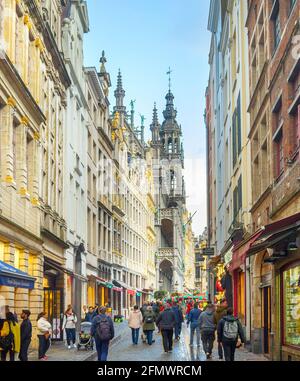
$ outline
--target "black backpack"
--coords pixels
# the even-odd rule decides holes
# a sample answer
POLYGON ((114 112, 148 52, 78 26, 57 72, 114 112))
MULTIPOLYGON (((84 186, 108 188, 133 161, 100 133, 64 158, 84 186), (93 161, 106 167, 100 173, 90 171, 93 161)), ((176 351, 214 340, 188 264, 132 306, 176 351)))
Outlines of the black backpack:
POLYGON ((151 315, 147 316, 146 315, 145 322, 146 323, 150 324, 154 322, 153 316, 151 315))
POLYGON ((111 327, 109 320, 107 317, 103 317, 98 323, 96 329, 97 337, 102 341, 107 341, 111 340, 112 336, 111 327))
POLYGON ((0 348, 5 351, 7 351, 13 349, 14 343, 14 336, 11 330, 10 324, 8 321, 9 329, 9 334, 6 336, 0 336, 0 348))

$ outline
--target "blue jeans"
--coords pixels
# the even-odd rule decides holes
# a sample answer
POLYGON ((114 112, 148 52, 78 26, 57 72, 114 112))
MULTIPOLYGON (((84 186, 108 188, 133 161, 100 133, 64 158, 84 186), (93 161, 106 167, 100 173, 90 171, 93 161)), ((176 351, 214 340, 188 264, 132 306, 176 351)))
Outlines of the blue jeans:
POLYGON ((175 326, 175 339, 176 339, 180 336, 182 327, 182 323, 176 323, 175 326))
POLYGON ((107 361, 109 345, 109 341, 102 341, 96 340, 96 348, 98 356, 98 361, 107 361))
POLYGON ((65 331, 66 329, 66 333, 67 343, 69 347, 71 344, 72 341, 74 345, 76 341, 76 330, 75 328, 73 329, 66 328, 65 331))
POLYGON ((151 345, 152 345, 153 333, 153 331, 145 331, 146 336, 148 344, 151 345))
POLYGON ((197 340, 197 345, 200 345, 200 328, 198 322, 197 324, 193 323, 191 323, 190 330, 190 345, 193 345, 194 334, 196 330, 197 340))
POLYGON ((137 344, 136 345, 138 344, 139 332, 139 328, 136 329, 132 328, 131 327, 132 333, 132 340, 133 344, 137 344))

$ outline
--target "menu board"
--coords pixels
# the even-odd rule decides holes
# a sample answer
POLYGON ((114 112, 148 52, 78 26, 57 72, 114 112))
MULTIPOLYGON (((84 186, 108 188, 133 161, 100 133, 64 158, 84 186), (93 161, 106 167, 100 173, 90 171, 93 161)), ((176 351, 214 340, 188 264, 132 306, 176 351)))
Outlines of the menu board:
POLYGON ((287 345, 300 346, 300 264, 299 266, 292 268, 288 270, 283 273, 283 287, 284 293, 283 297, 284 305, 284 331, 285 335, 284 340, 287 345))

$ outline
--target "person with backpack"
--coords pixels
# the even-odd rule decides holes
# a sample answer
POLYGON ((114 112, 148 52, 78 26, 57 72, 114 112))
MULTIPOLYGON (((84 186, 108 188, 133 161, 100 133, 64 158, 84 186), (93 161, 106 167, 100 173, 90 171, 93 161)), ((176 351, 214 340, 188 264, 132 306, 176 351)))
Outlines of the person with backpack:
POLYGON ((62 330, 65 330, 66 334, 68 349, 71 349, 71 342, 73 343, 73 347, 76 348, 76 329, 77 317, 75 313, 73 311, 72 306, 69 306, 67 310, 65 312, 62 326, 62 330))
POLYGON ((156 316, 151 306, 148 306, 144 314, 143 319, 143 331, 146 336, 146 338, 148 345, 152 345, 153 341, 153 332, 155 329, 155 322, 156 316))
POLYGON ((194 307, 189 313, 187 316, 187 327, 188 327, 190 323, 190 346, 193 346, 194 335, 196 331, 197 339, 197 346, 200 347, 200 335, 199 318, 202 312, 198 307, 198 303, 194 303, 194 307))
POLYGON ((46 355, 51 343, 50 341, 50 337, 52 332, 52 328, 50 323, 47 319, 47 316, 45 312, 41 312, 37 317, 37 334, 39 341, 38 356, 39 360, 43 361, 47 361, 49 359, 46 355))
POLYGON ((1 361, 6 361, 7 353, 9 353, 10 359, 10 361, 15 361, 15 353, 19 353, 20 351, 20 345, 21 341, 20 334, 20 326, 17 321, 16 322, 15 316, 16 315, 11 312, 7 312, 9 313, 6 313, 6 322, 8 323, 9 327, 9 333, 7 338, 8 340, 8 345, 5 349, 1 351, 1 361))
MULTIPOLYGON (((227 299, 222 299, 219 305, 217 305, 215 313, 216 324, 218 325, 219 321, 225 316, 227 315, 227 312, 228 304, 226 300, 227 299)), ((218 349, 219 359, 222 360, 223 358, 223 349, 222 344, 218 342, 218 349)))
POLYGON ((11 354, 10 355, 10 361, 14 361, 14 349, 13 351, 14 343, 14 336, 12 332, 10 323, 7 318, 7 312, 6 314, 6 318, 0 320, 0 343, 1 361, 6 361, 7 353, 11 354))
POLYGON ((143 322, 143 318, 142 314, 137 305, 135 305, 132 311, 131 311, 129 315, 128 324, 132 331, 132 339, 133 345, 138 345, 139 331, 141 327, 143 322))
POLYGON ((214 314, 215 310, 214 305, 210 304, 206 306, 206 310, 202 312, 199 318, 199 325, 204 352, 206 353, 207 359, 210 359, 212 355, 213 344, 215 339, 216 321, 216 319, 214 314))
POLYGON ((167 353, 172 352, 173 340, 173 334, 175 326, 176 320, 175 313, 172 311, 171 306, 169 303, 167 303, 163 312, 161 312, 157 319, 156 323, 158 327, 159 327, 162 334, 164 351, 167 353))
POLYGON ((239 320, 233 316, 233 310, 230 306, 227 310, 227 315, 220 320, 218 324, 217 330, 218 336, 218 342, 222 344, 224 352, 225 361, 234 361, 235 352, 239 336, 242 343, 245 343, 245 337, 242 326, 239 320))
POLYGON ((93 318, 91 330, 91 334, 95 340, 98 357, 98 361, 107 361, 109 345, 109 343, 114 337, 114 326, 111 317, 106 314, 106 307, 99 307, 99 315, 93 318))
POLYGON ((29 310, 23 310, 21 316, 22 321, 21 326, 21 344, 19 356, 19 360, 22 361, 28 361, 28 349, 31 341, 32 335, 32 325, 29 319, 30 314, 31 314, 29 310))

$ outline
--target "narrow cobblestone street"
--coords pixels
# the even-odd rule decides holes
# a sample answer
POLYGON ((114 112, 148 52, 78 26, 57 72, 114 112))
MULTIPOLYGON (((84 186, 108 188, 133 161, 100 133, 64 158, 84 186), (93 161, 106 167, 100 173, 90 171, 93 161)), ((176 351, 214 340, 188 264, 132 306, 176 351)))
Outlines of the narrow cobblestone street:
MULTIPOLYGON (((151 346, 144 344, 140 339, 138 346, 133 346, 131 339, 131 333, 130 329, 124 332, 121 339, 114 345, 110 349, 108 361, 187 361, 206 361, 206 357, 201 344, 199 348, 197 347, 196 340, 193 347, 189 347, 189 330, 184 323, 181 338, 179 342, 174 342, 174 345, 172 353, 165 353, 163 349, 162 340, 162 336, 156 332, 154 334, 155 343, 151 346)), ((236 361, 268 361, 263 355, 256 355, 243 348, 236 351, 236 361)), ((212 359, 211 361, 219 361, 217 349, 215 344, 212 359)))

